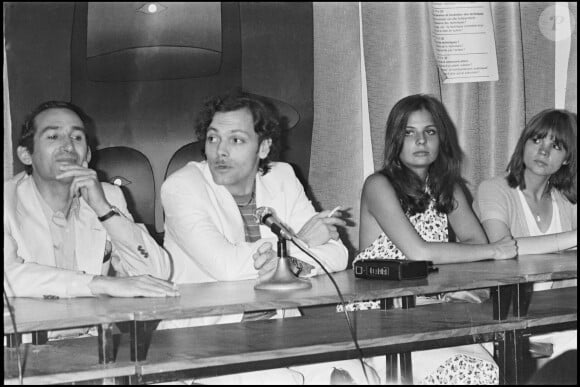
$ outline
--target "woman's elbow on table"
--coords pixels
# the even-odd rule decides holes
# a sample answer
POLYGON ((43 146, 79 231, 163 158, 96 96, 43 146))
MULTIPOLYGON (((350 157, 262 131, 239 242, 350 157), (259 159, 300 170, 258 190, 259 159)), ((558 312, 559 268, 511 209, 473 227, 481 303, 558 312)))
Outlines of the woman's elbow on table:
POLYGON ((432 260, 437 257, 435 253, 434 255, 434 250, 432 244, 428 242, 421 242, 417 244, 404 249, 405 250, 401 249, 408 260, 418 261, 423 260, 432 260))

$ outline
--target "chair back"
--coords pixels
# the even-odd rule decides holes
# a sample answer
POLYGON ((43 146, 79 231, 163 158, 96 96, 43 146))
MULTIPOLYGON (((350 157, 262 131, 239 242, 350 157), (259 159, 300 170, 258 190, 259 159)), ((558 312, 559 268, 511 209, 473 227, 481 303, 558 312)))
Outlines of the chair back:
POLYGON ((171 158, 168 164, 164 179, 167 179, 172 173, 181 168, 186 164, 191 161, 200 161, 204 160, 201 150, 202 146, 201 142, 197 141, 185 145, 178 149, 171 158))
POLYGON ((93 168, 96 170, 100 180, 104 181, 120 186, 126 199, 128 208, 136 222, 145 224, 150 231, 155 231, 155 188, 154 175, 150 162, 146 156, 138 150, 124 146, 115 146, 97 150, 94 154, 92 162, 93 168))

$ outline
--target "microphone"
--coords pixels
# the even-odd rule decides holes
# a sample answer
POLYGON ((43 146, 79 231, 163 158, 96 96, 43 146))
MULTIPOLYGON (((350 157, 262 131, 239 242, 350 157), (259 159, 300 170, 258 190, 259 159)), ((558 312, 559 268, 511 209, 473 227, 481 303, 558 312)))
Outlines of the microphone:
POLYGON ((293 240, 296 236, 294 232, 288 227, 283 224, 281 220, 277 216, 275 210, 269 207, 261 207, 256 210, 255 216, 258 222, 270 228, 271 231, 279 237, 289 240, 293 240))
MULTIPOLYGON (((332 276, 324 266, 312 253, 308 251, 308 247, 289 227, 285 226, 277 216, 275 210, 269 207, 261 207, 256 210, 255 217, 258 223, 267 226, 279 237, 278 242, 278 256, 279 258, 275 273, 271 278, 263 282, 258 282, 253 288, 257 290, 263 290, 284 291, 308 289, 312 287, 311 282, 303 278, 299 278, 291 271, 288 258, 286 254, 286 239, 291 241, 301 250, 315 261, 324 271, 330 279, 336 289, 341 301, 349 329, 356 348, 360 354, 359 358, 367 383, 369 380, 363 360, 363 353, 358 343, 354 329, 346 308, 344 298, 336 282, 332 276)), ((329 217, 340 208, 338 207, 329 213, 329 217)))
POLYGON ((303 279, 297 277, 291 270, 289 257, 287 255, 286 240, 295 241, 299 239, 289 227, 284 225, 281 220, 277 217, 275 210, 269 207, 261 207, 256 210, 255 216, 257 221, 261 224, 270 228, 272 232, 278 236, 277 249, 278 263, 275 271, 271 277, 264 281, 258 283, 253 287, 258 290, 264 290, 285 291, 303 289, 307 289, 312 287, 310 281, 303 279))

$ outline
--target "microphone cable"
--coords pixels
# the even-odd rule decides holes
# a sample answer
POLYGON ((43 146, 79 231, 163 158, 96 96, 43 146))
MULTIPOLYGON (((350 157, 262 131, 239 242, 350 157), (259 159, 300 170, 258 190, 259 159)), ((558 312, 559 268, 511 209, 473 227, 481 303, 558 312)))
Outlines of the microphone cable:
POLYGON ((370 382, 366 370, 365 364, 363 359, 364 357, 363 352, 358 343, 352 322, 348 313, 344 300, 343 296, 340 290, 333 277, 327 270, 321 262, 310 252, 305 247, 301 246, 304 242, 295 236, 290 239, 298 248, 314 260, 323 270, 330 279, 336 289, 346 317, 347 323, 352 339, 359 354, 359 360, 361 364, 366 381, 370 386, 370 382), (296 242, 299 241, 300 243, 296 242))
POLYGON ((3 286, 3 293, 4 297, 11 319, 13 327, 16 346, 17 364, 18 366, 19 384, 23 386, 23 380, 22 361, 20 353, 20 341, 19 336, 16 325, 12 307, 7 296, 5 288, 3 286))

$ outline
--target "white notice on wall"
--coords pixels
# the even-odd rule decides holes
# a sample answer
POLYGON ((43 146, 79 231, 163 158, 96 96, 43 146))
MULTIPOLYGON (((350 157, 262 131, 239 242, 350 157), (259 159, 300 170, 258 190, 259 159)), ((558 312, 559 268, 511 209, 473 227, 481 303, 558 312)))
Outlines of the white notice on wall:
POLYGON ((490 2, 431 2, 430 7, 432 46, 443 83, 481 82, 498 80, 498 72, 494 32, 490 6, 490 2))

